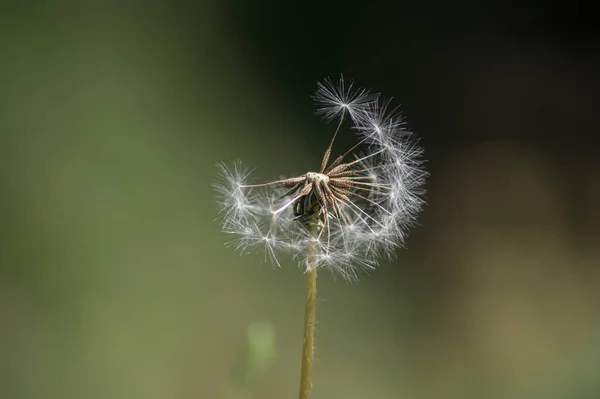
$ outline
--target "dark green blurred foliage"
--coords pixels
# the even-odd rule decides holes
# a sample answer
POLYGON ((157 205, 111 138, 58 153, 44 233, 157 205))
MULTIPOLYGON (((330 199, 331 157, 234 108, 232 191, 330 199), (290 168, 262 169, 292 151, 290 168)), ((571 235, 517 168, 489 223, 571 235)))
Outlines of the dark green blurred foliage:
MULTIPOLYGON (((276 270, 259 255, 242 257, 224 245, 210 187, 218 161, 240 158, 257 167, 257 176, 265 178, 303 172, 316 165, 333 129, 314 118, 310 95, 318 79, 341 72, 402 102, 408 122, 423 138, 430 164, 429 205, 398 259, 352 285, 320 275, 314 396, 322 398, 590 398, 600 396, 600 338, 599 165, 591 138, 598 130, 594 93, 598 93, 597 60, 589 56, 583 39, 577 53, 538 37, 526 40, 475 29, 478 12, 482 27, 509 26, 484 20, 495 13, 494 7, 468 7, 468 1, 430 13, 414 2, 405 3, 400 14, 384 2, 353 3, 342 11, 336 6, 267 4, 261 9, 235 2, 50 2, 4 2, 0 20, 0 398, 225 398, 250 363, 262 372, 248 384, 248 395, 258 398, 294 397, 298 390, 304 294, 303 275, 292 265, 276 270), (278 335, 272 348, 278 356, 240 360, 250 323, 268 319, 278 335), (474 34, 448 33, 452 25, 474 28, 474 34)), ((349 134, 340 140, 340 147, 353 141, 349 134)))

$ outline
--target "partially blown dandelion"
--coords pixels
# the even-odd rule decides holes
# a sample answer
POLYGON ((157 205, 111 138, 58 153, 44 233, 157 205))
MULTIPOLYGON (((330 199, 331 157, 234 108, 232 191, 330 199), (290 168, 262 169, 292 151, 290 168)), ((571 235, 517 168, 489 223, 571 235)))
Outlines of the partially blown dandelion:
POLYGON ((403 243, 406 231, 415 221, 416 216, 422 206, 423 185, 426 175, 422 168, 421 151, 412 134, 405 128, 401 115, 389 107, 389 102, 363 89, 355 89, 352 84, 346 86, 343 77, 336 86, 329 78, 319 85, 314 97, 319 106, 318 113, 328 120, 338 118, 339 122, 319 168, 301 175, 260 184, 249 184, 250 170, 239 161, 232 164, 219 164, 221 182, 214 187, 218 190, 224 231, 236 237, 233 242, 243 253, 260 246, 276 265, 280 265, 280 255, 291 253, 307 271, 316 268, 326 268, 350 279, 356 278, 358 269, 373 269, 381 256, 391 257, 396 247, 403 243), (334 142, 346 117, 350 120, 358 137, 356 145, 331 160, 334 142), (309 263, 309 249, 316 246, 316 254, 309 263))
POLYGON ((426 173, 422 168, 422 151, 416 144, 416 140, 404 126, 401 116, 380 96, 344 84, 343 77, 337 86, 329 80, 319 83, 314 98, 319 105, 318 113, 328 120, 340 119, 330 144, 325 151, 319 168, 301 175, 259 184, 249 184, 250 170, 239 161, 229 164, 219 164, 221 182, 215 185, 219 198, 224 231, 234 236, 234 243, 243 253, 261 247, 276 265, 280 264, 280 255, 290 253, 306 271, 307 277, 303 351, 300 390, 300 399, 310 399, 312 365, 314 354, 314 337, 317 269, 326 268, 348 279, 356 279, 358 269, 373 269, 381 256, 392 257, 397 246, 403 243, 406 231, 415 221, 416 216, 423 204, 422 195, 426 173), (350 120, 358 137, 357 144, 332 160, 331 156, 335 140, 346 117, 350 120))

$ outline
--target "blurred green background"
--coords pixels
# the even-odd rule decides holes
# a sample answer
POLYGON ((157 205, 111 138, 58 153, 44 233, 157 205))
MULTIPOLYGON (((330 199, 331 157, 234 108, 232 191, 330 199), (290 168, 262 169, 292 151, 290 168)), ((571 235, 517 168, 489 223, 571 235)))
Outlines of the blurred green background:
MULTIPOLYGON (((518 10, 503 2, 352 2, 132 1, 66 1, 2 2, 0 18, 0 398, 292 398, 298 396, 305 279, 294 265, 276 270, 259 255, 242 257, 224 245, 211 189, 216 162, 240 158, 256 167, 260 178, 303 172, 317 164, 333 128, 318 121, 310 97, 318 80, 341 73, 400 102, 410 126, 423 138, 431 174, 427 207, 395 264, 386 264, 354 285, 320 274, 314 398, 526 398, 567 399, 600 397, 600 194, 597 97, 600 86, 596 31, 566 3, 543 3, 518 10)), ((350 134, 339 145, 352 142, 350 134)))

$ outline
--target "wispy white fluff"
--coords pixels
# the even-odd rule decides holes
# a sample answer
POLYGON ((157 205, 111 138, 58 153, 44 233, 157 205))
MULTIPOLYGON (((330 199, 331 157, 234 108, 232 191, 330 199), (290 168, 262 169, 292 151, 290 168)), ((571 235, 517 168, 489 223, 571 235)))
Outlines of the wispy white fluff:
POLYGON ((403 244, 408 229, 415 224, 416 218, 423 205, 424 185, 427 175, 423 168, 422 151, 413 135, 407 128, 400 113, 380 96, 345 82, 342 77, 337 85, 328 79, 318 85, 314 98, 318 106, 318 113, 327 120, 338 119, 340 124, 334 134, 335 139, 343 120, 349 120, 357 139, 356 147, 333 152, 330 160, 333 139, 324 156, 321 168, 297 177, 286 178, 258 185, 249 185, 251 170, 240 161, 218 164, 219 182, 213 185, 217 192, 223 230, 234 238, 230 243, 243 253, 259 250, 276 265, 281 265, 282 255, 289 254, 306 270, 315 267, 327 269, 348 279, 357 279, 359 270, 373 270, 381 257, 393 257, 397 247, 403 244), (307 219, 318 220, 318 237, 313 237, 307 230, 307 219), (316 261, 308 262, 308 248, 316 245, 318 249, 316 261))

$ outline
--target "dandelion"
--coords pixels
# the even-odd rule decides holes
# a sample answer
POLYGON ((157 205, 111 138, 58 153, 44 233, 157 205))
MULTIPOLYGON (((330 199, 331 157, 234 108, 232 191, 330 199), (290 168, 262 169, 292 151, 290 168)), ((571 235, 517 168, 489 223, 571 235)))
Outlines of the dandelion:
POLYGON ((283 255, 288 254, 307 272, 307 296, 305 320, 305 336, 301 383, 301 399, 310 398, 310 376, 312 366, 317 269, 326 269, 349 280, 357 280, 359 270, 373 270, 381 259, 393 257, 396 249, 404 243, 407 230, 415 224, 416 217, 423 205, 424 185, 427 174, 423 169, 422 150, 413 134, 408 130, 398 110, 390 108, 390 102, 381 96, 347 83, 341 78, 337 85, 328 79, 319 84, 313 98, 318 104, 318 113, 327 121, 338 119, 337 127, 318 167, 299 176, 288 177, 264 183, 250 183, 251 170, 240 161, 219 164, 220 183, 214 185, 218 195, 223 231, 233 236, 232 244, 243 253, 261 248, 269 259, 279 266, 283 255), (346 120, 351 124, 357 138, 356 144, 332 158, 335 140, 346 120))

